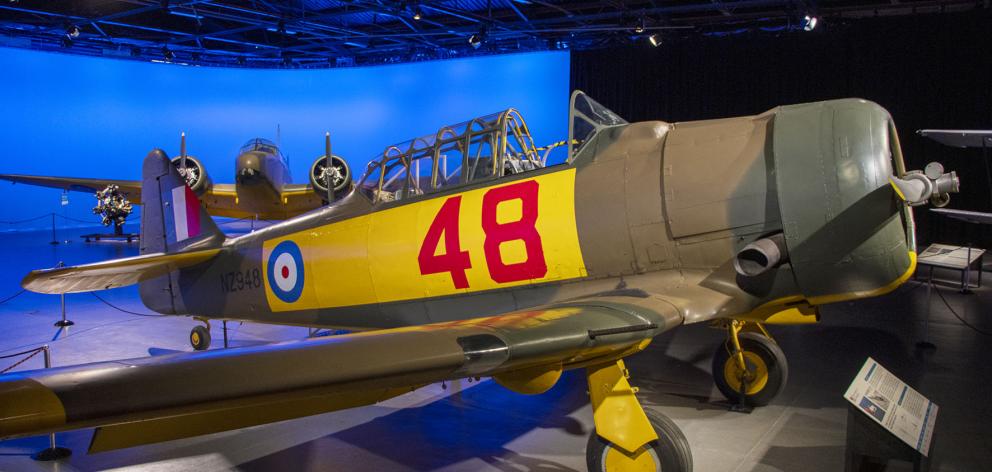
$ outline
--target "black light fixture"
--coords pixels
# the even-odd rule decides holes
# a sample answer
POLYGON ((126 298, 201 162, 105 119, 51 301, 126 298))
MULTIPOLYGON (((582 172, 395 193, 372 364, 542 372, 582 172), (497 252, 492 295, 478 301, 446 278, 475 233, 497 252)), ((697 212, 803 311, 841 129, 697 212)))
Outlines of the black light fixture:
POLYGON ((801 25, 803 30, 808 32, 813 31, 816 27, 818 23, 818 18, 814 15, 810 14, 806 14, 801 21, 801 25))
POLYGON ((240 66, 245 66, 247 65, 247 61, 245 57, 243 56, 239 56, 238 58, 237 56, 236 63, 240 66))
POLYGON ((635 33, 642 34, 645 30, 645 19, 644 17, 640 17, 637 24, 634 29, 635 33))
POLYGON ((486 28, 483 26, 478 32, 470 36, 468 40, 473 49, 479 49, 487 40, 488 33, 486 28))
POLYGON ((191 61, 195 62, 199 62, 201 59, 201 54, 197 52, 193 52, 192 54, 191 52, 191 61))
POLYGON ((71 37, 65 36, 63 38, 62 36, 60 43, 63 48, 71 48, 73 45, 73 40, 69 38, 71 37))
POLYGON ((284 56, 282 62, 283 65, 288 68, 292 66, 293 62, 292 58, 288 56, 284 56))
POLYGON ((138 57, 140 56, 142 51, 139 47, 135 46, 134 46, 130 48, 130 55, 133 57, 138 57))
POLYGON ((647 37, 648 41, 653 47, 657 47, 661 45, 662 43, 662 38, 657 34, 652 34, 647 37))
POLYGON ((79 28, 75 25, 70 25, 66 27, 65 32, 66 37, 73 39, 78 38, 81 32, 79 28))
POLYGON ((176 56, 174 52, 167 47, 169 46, 163 46, 161 52, 165 61, 170 62, 174 60, 176 56))

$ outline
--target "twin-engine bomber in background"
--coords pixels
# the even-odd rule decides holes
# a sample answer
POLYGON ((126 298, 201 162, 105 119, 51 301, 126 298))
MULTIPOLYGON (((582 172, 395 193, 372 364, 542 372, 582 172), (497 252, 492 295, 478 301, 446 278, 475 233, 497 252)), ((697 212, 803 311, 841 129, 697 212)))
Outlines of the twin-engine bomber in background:
MULTIPOLYGON (((779 107, 757 116, 672 124, 656 121, 631 124, 577 91, 571 99, 567 161, 546 167, 514 110, 441 129, 438 133, 386 149, 350 194, 326 207, 240 237, 225 238, 161 150, 152 151, 144 161, 141 256, 30 273, 23 281, 25 289, 46 293, 81 292, 139 283, 143 303, 160 313, 355 330, 349 334, 284 343, 38 370, 0 376, 0 439, 96 426, 90 450, 95 452, 198 435, 375 403, 438 381, 488 375, 512 391, 533 395, 551 389, 565 369, 585 368, 595 424, 586 452, 589 469, 691 471, 692 459, 686 438, 670 420, 640 407, 622 358, 643 350, 655 336, 683 324, 709 322, 727 329, 727 341, 717 346, 713 376, 724 395, 764 405, 783 389, 787 375, 786 358, 763 325, 816 322, 818 305, 888 293, 909 278, 916 266, 912 204, 944 198, 957 187, 954 173, 937 176, 924 186, 918 175, 908 180, 891 115, 875 103, 851 99, 779 107)), ((194 342, 207 331, 200 325, 193 333, 194 342)))
MULTIPOLYGON (((327 145, 324 154, 316 158, 310 168, 309 184, 293 184, 287 159, 275 144, 263 138, 253 138, 241 147, 235 161, 235 184, 215 184, 198 158, 186 155, 186 141, 183 133, 180 154, 172 159, 172 163, 186 179, 188 184, 211 215, 235 218, 252 218, 264 220, 284 220, 315 209, 347 193, 352 183, 350 170, 345 160, 339 156, 331 154, 327 145), (328 166, 327 154, 333 156, 328 166)), ((142 204, 142 181, 0 174, 0 180, 96 194, 112 185, 132 203, 142 204)))

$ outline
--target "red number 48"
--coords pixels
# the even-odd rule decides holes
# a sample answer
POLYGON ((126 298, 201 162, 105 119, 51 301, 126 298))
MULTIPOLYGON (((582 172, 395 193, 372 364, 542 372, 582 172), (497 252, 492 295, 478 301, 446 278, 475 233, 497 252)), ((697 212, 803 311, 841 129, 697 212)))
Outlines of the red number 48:
MULTIPOLYGON (((540 235, 537 228, 539 182, 531 180, 489 190, 483 195, 481 223, 485 236, 483 248, 490 276, 494 282, 505 283, 540 278, 546 275, 547 267, 540 235), (504 242, 523 241, 527 258, 520 262, 507 264, 503 260, 500 247, 504 242), (500 223, 496 217, 499 204, 519 199, 521 206, 520 220, 500 223)), ((461 196, 452 196, 445 201, 429 227, 419 252, 418 259, 421 275, 449 272, 456 289, 469 288, 466 270, 471 268, 469 252, 461 250, 458 224, 460 211, 461 196), (436 254, 443 235, 444 241, 444 254, 436 254)))

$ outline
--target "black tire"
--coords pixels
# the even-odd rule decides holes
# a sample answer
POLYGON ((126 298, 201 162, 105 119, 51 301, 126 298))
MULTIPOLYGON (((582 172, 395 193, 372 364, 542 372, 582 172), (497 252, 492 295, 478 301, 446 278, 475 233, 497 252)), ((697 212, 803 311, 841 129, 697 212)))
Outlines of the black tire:
MULTIPOLYGON (((676 424, 662 414, 652 411, 644 410, 659 439, 651 442, 642 447, 637 456, 644 454, 652 454, 644 459, 651 458, 656 466, 655 470, 662 472, 691 472, 693 467, 692 455, 688 441, 676 424)), ((587 469, 591 472, 606 472, 612 470, 607 464, 608 454, 624 454, 610 443, 598 435, 594 428, 589 437, 586 449, 587 469)))
POLYGON ((199 325, 193 328, 190 333, 190 343, 194 350, 201 351, 209 349, 211 338, 209 330, 205 326, 199 325))
MULTIPOLYGON (((767 374, 763 381, 759 379, 747 386, 745 397, 746 404, 750 406, 766 406, 781 393, 787 383, 788 377, 788 364, 785 354, 774 341, 758 333, 748 332, 739 334, 739 338, 749 372, 761 375, 762 365, 767 374)), ((713 376, 716 386, 727 399, 733 402, 740 402, 740 380, 727 377, 733 373, 739 373, 736 362, 731 355, 733 348, 726 342, 719 345, 713 359, 713 376)))

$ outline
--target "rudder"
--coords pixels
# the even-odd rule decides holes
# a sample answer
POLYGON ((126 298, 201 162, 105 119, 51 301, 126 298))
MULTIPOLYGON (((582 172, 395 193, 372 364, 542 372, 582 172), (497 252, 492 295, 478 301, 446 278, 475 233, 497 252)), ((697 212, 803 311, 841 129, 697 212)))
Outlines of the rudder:
POLYGON ((225 238, 197 197, 162 150, 156 149, 148 154, 143 163, 142 194, 141 238, 140 253, 173 253, 189 250, 219 247, 225 238))

